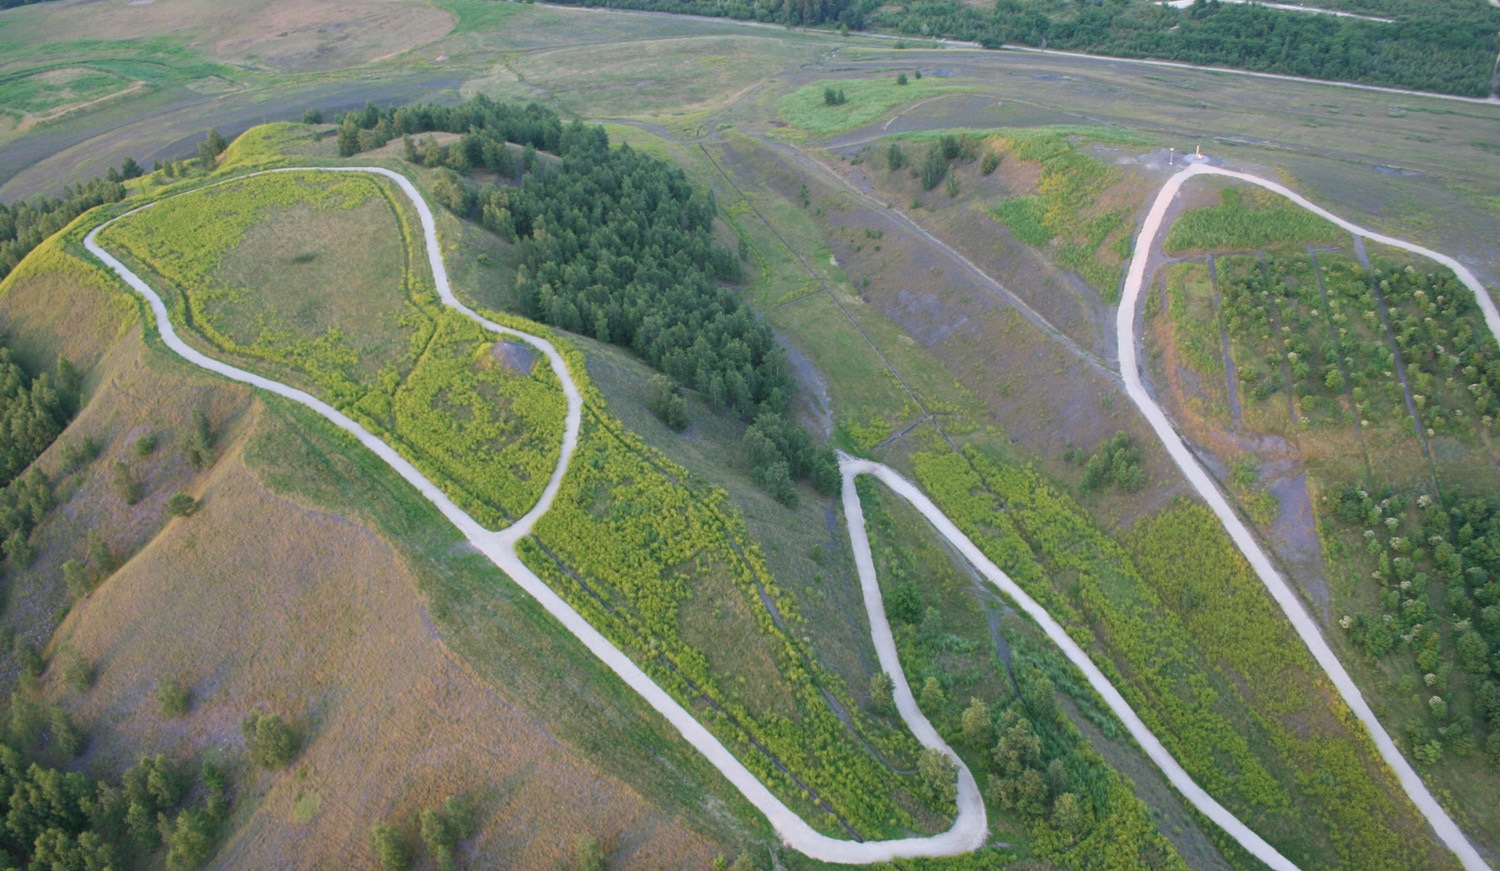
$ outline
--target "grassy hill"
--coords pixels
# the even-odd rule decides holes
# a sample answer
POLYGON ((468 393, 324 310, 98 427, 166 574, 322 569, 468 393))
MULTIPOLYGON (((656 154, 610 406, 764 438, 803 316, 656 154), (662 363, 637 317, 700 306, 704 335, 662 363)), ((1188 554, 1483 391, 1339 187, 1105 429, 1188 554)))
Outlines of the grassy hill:
MULTIPOLYGON (((351 457, 348 443, 296 408, 262 405, 240 388, 206 377, 142 338, 135 302, 84 258, 74 233, 47 246, 0 289, 0 325, 29 361, 44 362, 63 352, 81 363, 86 399, 82 413, 38 464, 59 480, 59 503, 33 537, 39 554, 28 569, 6 571, 8 631, 45 647, 53 666, 43 675, 43 692, 87 727, 92 737, 79 766, 117 773, 147 751, 184 759, 207 754, 227 761, 236 778, 235 809, 219 860, 228 867, 339 862, 368 853, 368 827, 389 819, 415 844, 415 813, 453 794, 474 802, 480 829, 464 850, 508 857, 523 865, 570 860, 578 832, 592 832, 613 856, 644 866, 698 867, 751 836, 735 818, 735 798, 631 696, 609 686, 586 652, 547 624, 488 564, 462 554, 448 525, 383 467, 351 457), (244 759, 239 719, 253 710, 277 711, 294 724, 303 750, 291 769, 260 775, 244 759), (96 530, 120 567, 112 576, 99 569, 94 592, 76 604, 62 582, 61 562, 86 559, 85 530, 96 530), (204 409, 214 434, 213 464, 202 472, 191 467, 182 451, 196 410, 204 409), (187 717, 170 720, 155 709, 156 682, 164 676, 189 688, 193 700, 187 717), (170 521, 162 503, 180 489, 202 501, 194 516, 170 521), (144 498, 127 507, 116 488, 118 460, 142 486, 144 498), (64 456, 87 439, 99 452, 75 472, 63 473, 64 456), (93 666, 93 686, 77 691, 63 674, 75 659, 93 666), (369 764, 372 757, 408 760, 397 772, 369 764), (140 439, 149 434, 154 448, 142 455, 140 439)), ((14 659, 7 661, 7 682, 17 679, 14 659)))
MULTIPOLYGON (((480 807, 481 830, 465 848, 530 866, 566 862, 572 831, 592 831, 620 865, 698 867, 717 853, 763 855, 771 836, 723 783, 388 472, 308 412, 192 372, 140 334, 136 305, 81 256, 76 229, 38 252, 0 288, 0 330, 36 367, 65 353, 84 368, 87 405, 42 465, 62 481, 62 501, 38 531, 39 559, 9 579, 8 625, 39 644, 54 637, 44 692, 97 731, 82 765, 118 770, 137 752, 220 753, 234 765, 241 792, 220 859, 236 866, 368 851, 368 827, 388 819, 415 844, 415 813, 457 793, 480 807), (306 739, 291 769, 260 775, 244 762, 236 724, 251 709, 282 713, 306 739), (61 563, 91 560, 90 527, 123 565, 71 609, 61 563), (158 717, 150 698, 161 677, 187 685, 194 699, 186 718, 158 717), (185 455, 199 409, 213 438, 213 465, 196 470, 185 455), (72 656, 98 665, 94 688, 73 691, 61 675, 72 656), (180 489, 202 500, 197 514, 169 521, 164 502, 180 489), (100 453, 64 474, 64 448, 91 437, 100 453), (385 780, 369 758, 420 760, 385 780), (121 476, 140 483, 143 498, 127 506, 121 476)), ((878 141, 848 163, 733 131, 692 147, 637 127, 631 142, 675 160, 719 196, 718 238, 745 238, 751 270, 744 294, 794 351, 803 420, 906 470, 1075 630, 1194 775, 1281 848, 1307 864, 1441 868, 1447 860, 1293 645, 1276 643, 1287 628, 1211 523, 1189 542, 1170 533, 1201 521, 1106 370, 1109 300, 1150 175, 1141 140, 1088 130, 933 132, 878 141), (1121 429, 1132 437, 1145 488, 1075 494, 1088 458, 1121 429), (891 144, 919 163, 947 134, 957 146, 936 186, 889 165, 891 144), (1212 565, 1233 600, 1188 596, 1181 566, 1212 565), (960 253, 1002 278, 987 283, 962 264, 960 253), (1256 628, 1255 638, 1219 631, 1226 622, 1256 628)), ((585 436, 559 502, 525 552, 531 565, 712 727, 817 827, 885 836, 942 828, 943 813, 917 794, 911 738, 872 700, 870 655, 836 509, 803 489, 801 507, 785 510, 752 483, 739 423, 690 394, 691 428, 678 436, 647 409, 650 371, 625 351, 560 333, 576 372, 589 374, 585 436)), ((103 238, 162 286, 199 347, 320 393, 402 445, 453 492, 501 522, 531 491, 474 478, 474 458, 524 453, 545 467, 556 388, 523 357, 435 311, 401 203, 374 182, 274 175, 203 189, 156 174, 134 185, 143 197, 193 190, 120 223, 103 238)), ((1189 860, 1249 866, 1191 813, 1153 824, 1117 772, 1140 762, 1114 743, 1093 698, 1000 603, 984 602, 895 507, 896 524, 874 518, 885 576, 933 579, 917 600, 939 620, 903 619, 905 652, 941 690, 931 709, 957 741, 970 695, 999 717, 1020 689, 1028 722, 1051 728, 1046 759, 1065 760, 1040 814, 991 793, 994 828, 1026 861, 1083 862, 1061 831, 1160 868, 1189 860), (1027 665, 1008 690, 987 650, 998 625, 1027 665), (1060 795, 1091 796, 1092 822, 1074 831, 1056 817, 1060 795)), ((439 227, 462 294, 489 310, 511 304, 518 248, 445 213, 439 227)), ((272 163, 334 161, 327 128, 281 125, 253 130, 226 152, 218 177, 272 163)), ((1129 779, 1154 808, 1171 802, 1139 771, 1129 779)), ((1013 776, 979 743, 971 762, 996 777, 1013 776)), ((1204 276, 1183 266, 1168 284, 1202 294, 1204 276)), ((1331 392, 1308 407, 1332 421, 1340 400, 1331 392)), ((427 186, 440 177, 380 155, 427 186)))
POLYGON ((1402 749, 1446 792, 1447 803, 1491 841, 1496 837, 1482 810, 1493 798, 1500 776, 1485 752, 1493 723, 1487 703, 1494 620, 1485 621, 1495 590, 1487 586, 1494 567, 1482 549, 1495 496, 1491 373, 1500 353, 1469 292, 1446 270, 1401 252, 1354 244, 1325 225, 1286 219, 1277 200, 1227 189, 1218 204, 1184 212, 1166 239, 1167 250, 1202 250, 1195 262, 1175 265, 1164 275, 1169 303, 1153 316, 1161 377, 1190 432, 1229 468, 1226 482, 1272 540, 1301 539, 1298 569, 1314 612, 1402 749))

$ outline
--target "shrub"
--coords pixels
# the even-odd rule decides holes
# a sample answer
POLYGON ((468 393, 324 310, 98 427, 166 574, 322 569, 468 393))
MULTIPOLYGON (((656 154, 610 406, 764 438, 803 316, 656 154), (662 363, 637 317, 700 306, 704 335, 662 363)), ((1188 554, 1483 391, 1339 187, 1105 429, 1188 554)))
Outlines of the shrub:
POLYGON ((276 713, 267 714, 251 713, 242 722, 241 731, 246 740, 248 751, 252 761, 258 766, 265 769, 274 769, 284 767, 294 759, 298 751, 298 741, 290 726, 276 713))
POLYGON ((1000 160, 999 155, 993 151, 987 151, 981 161, 981 173, 986 176, 992 174, 998 167, 1000 160))
POLYGON ((918 767, 920 781, 930 800, 940 806, 947 807, 952 805, 956 797, 958 773, 958 768, 946 755, 934 748, 925 748, 919 760, 918 767))
POLYGON ((19 637, 13 643, 12 650, 16 663, 23 673, 34 677, 39 676, 45 668, 45 663, 37 649, 33 644, 24 638, 19 637))
POLYGON ((422 839, 434 857, 437 865, 444 871, 452 871, 456 866, 453 855, 457 842, 471 836, 473 827, 470 813, 457 798, 448 797, 442 807, 425 809, 419 814, 419 822, 422 839))
POLYGON ((19 527, 11 532, 6 538, 3 545, 4 554, 14 568, 23 569, 29 566, 34 556, 34 549, 29 545, 27 537, 19 527))
POLYGON ((893 680, 887 672, 881 672, 871 676, 870 684, 870 693, 872 709, 876 712, 885 715, 890 715, 896 712, 893 694, 893 680))
POLYGON ((186 456, 195 469, 203 469, 212 463, 213 436, 206 411, 200 407, 194 409, 192 424, 184 448, 186 456))
POLYGON ((93 590, 93 576, 84 563, 76 560, 66 560, 62 566, 63 579, 66 590, 75 600, 85 598, 93 590))
POLYGON ((75 649, 68 648, 63 656, 62 677, 64 682, 76 692, 83 692, 91 688, 96 677, 94 664, 75 649))
POLYGON ((606 858, 603 850, 597 839, 589 834, 580 834, 575 841, 575 860, 577 871, 606 871, 606 858))
POLYGON ((893 588, 886 604, 888 614, 895 619, 905 623, 914 624, 920 621, 922 617, 922 604, 920 594, 914 585, 909 583, 900 583, 893 588))
POLYGON ((90 529, 87 534, 87 553, 89 561, 94 565, 100 578, 106 577, 113 573, 118 566, 115 556, 106 541, 94 529, 90 529))
POLYGON ((944 178, 947 172, 947 163, 939 146, 933 146, 927 153, 922 164, 920 176, 923 190, 930 190, 936 187, 944 178))
POLYGON ((154 434, 148 433, 137 438, 134 443, 134 451, 137 457, 143 457, 148 455, 154 451, 156 444, 156 438, 154 434))
POLYGON ((134 505, 144 496, 144 486, 134 474, 128 465, 123 460, 117 459, 113 467, 113 486, 118 497, 128 505, 134 505))
POLYGON ((894 171, 907 165, 907 156, 900 146, 893 142, 887 149, 887 161, 889 169, 894 171))
POLYGON ((174 678, 162 677, 157 681, 155 697, 160 711, 163 716, 170 718, 179 718, 187 715, 190 709, 192 698, 191 691, 174 678))
POLYGON ((185 517, 191 515, 195 510, 198 504, 196 499, 187 493, 179 491, 170 498, 167 503, 167 510, 170 515, 176 517, 185 517))
MULTIPOLYGON (((213 853, 212 847, 215 825, 209 814, 192 809, 180 811, 166 838, 168 849, 166 864, 168 871, 185 871, 201 866, 213 853)), ((165 817, 162 821, 165 828, 165 817)))
POLYGON ((971 698, 970 706, 963 713, 961 723, 965 741, 976 750, 986 749, 993 737, 989 708, 980 698, 971 698))
POLYGON ((1105 444, 1100 452, 1089 458, 1085 466, 1085 474, 1079 489, 1085 494, 1103 487, 1110 482, 1129 492, 1139 490, 1145 483, 1145 478, 1137 451, 1131 447, 1128 434, 1121 430, 1105 444))
POLYGON ((319 109, 311 108, 306 111, 302 117, 302 123, 312 125, 323 123, 323 115, 319 109))
POLYGON ((662 422, 675 431, 680 432, 686 429, 690 422, 685 399, 682 395, 679 386, 668 376, 659 374, 652 377, 648 386, 648 407, 662 422))
POLYGON ((900 86, 904 86, 908 84, 908 80, 906 75, 904 72, 899 74, 896 79, 896 84, 900 86))
POLYGON ((382 823, 373 827, 370 831, 372 850, 383 871, 406 871, 410 866, 409 852, 405 844, 394 827, 387 823, 382 823))

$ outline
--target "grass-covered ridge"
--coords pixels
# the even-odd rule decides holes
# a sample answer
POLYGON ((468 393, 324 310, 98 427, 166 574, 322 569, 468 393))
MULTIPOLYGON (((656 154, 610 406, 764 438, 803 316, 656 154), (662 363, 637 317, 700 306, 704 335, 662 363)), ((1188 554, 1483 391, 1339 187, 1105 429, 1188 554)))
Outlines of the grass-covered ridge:
POLYGON ((168 198, 107 228, 100 239, 162 279, 167 296, 191 331, 233 360, 304 385, 390 441, 484 523, 497 527, 533 505, 556 462, 565 404, 555 375, 527 349, 499 341, 437 301, 423 252, 416 246, 405 210, 383 184, 362 176, 275 172, 168 198))
MULTIPOLYGON (((523 552, 535 569, 744 758, 780 796, 818 828, 838 836, 882 839, 947 828, 943 810, 930 808, 910 775, 920 747, 905 729, 874 728, 853 694, 815 659, 800 636, 797 604, 777 587, 757 546, 725 496, 649 450, 608 415, 576 350, 541 326, 501 312, 485 312, 494 320, 550 339, 562 349, 586 398, 585 433, 558 499, 523 552)), ((545 471, 530 480, 540 487, 555 461, 563 402, 552 379, 526 394, 502 395, 495 382, 542 380, 528 349, 500 341, 431 300, 430 277, 408 264, 423 262, 402 208, 378 181, 308 172, 259 175, 185 193, 122 220, 101 234, 101 243, 130 258, 148 280, 173 296, 172 312, 221 355, 254 369, 310 386, 399 448, 471 511, 477 502, 460 486, 488 484, 474 470, 511 473, 485 458, 495 445, 480 426, 498 409, 527 416, 506 423, 523 438, 546 443, 545 471), (317 243, 327 228, 345 224, 361 262, 341 263, 338 252, 317 243), (299 269, 319 273, 325 302, 295 289, 299 269), (548 426, 555 396, 558 426, 548 426)))

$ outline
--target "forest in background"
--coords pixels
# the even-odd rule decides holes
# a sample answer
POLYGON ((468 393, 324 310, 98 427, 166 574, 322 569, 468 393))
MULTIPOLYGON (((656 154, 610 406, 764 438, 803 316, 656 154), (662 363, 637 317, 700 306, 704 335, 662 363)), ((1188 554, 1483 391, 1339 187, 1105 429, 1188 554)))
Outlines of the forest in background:
POLYGON ((1029 0, 999 0, 988 10, 956 0, 925 0, 916 3, 882 4, 876 0, 558 0, 568 4, 703 15, 797 26, 827 26, 853 30, 876 30, 923 38, 948 38, 979 42, 987 48, 1015 45, 1222 66, 1264 72, 1477 97, 1489 96, 1500 28, 1500 7, 1449 0, 1427 4, 1380 0, 1361 4, 1361 11, 1393 18, 1395 23, 1273 10, 1256 4, 1202 0, 1185 9, 1125 0, 1071 4, 1029 0))

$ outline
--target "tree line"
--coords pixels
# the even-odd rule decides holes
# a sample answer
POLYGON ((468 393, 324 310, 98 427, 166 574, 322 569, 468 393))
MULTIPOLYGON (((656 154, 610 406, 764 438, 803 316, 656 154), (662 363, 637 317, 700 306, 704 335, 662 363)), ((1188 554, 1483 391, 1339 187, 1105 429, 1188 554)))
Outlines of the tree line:
POLYGON ((838 479, 831 447, 812 444, 811 436, 785 418, 794 384, 785 352, 730 285, 744 280, 741 258, 715 240, 713 225, 718 209, 713 193, 694 188, 681 169, 624 145, 612 146, 603 128, 575 122, 565 126, 546 108, 505 106, 481 97, 457 107, 411 107, 346 114, 340 125, 408 134, 439 130, 464 133, 458 143, 409 149, 409 157, 443 167, 433 195, 446 207, 518 245, 516 289, 519 309, 526 317, 630 349, 679 384, 701 393, 715 409, 731 412, 753 425, 747 446, 754 476, 784 502, 796 501, 791 479, 807 478, 826 493, 836 492, 838 479), (480 169, 521 175, 521 183, 479 186, 458 174, 480 169), (524 150, 518 171, 509 142, 557 156, 544 167, 524 150))
POLYGON ((1423 3, 1374 2, 1375 11, 1396 18, 1396 24, 1268 9, 1259 5, 1200 0, 1185 10, 1149 3, 1046 4, 1029 0, 999 0, 992 6, 975 6, 959 0, 926 0, 891 5, 868 0, 560 0, 572 4, 704 15, 798 26, 837 26, 849 30, 876 29, 925 38, 952 38, 979 42, 988 49, 1014 44, 1141 58, 1152 58, 1324 79, 1486 97, 1496 53, 1494 35, 1500 28, 1500 11, 1484 3, 1445 2, 1423 3))
MULTIPOLYGON (((60 197, 43 197, 7 204, 0 204, 0 277, 7 275, 40 243, 64 227, 80 214, 101 204, 119 202, 127 193, 121 181, 126 178, 120 170, 110 169, 116 178, 94 178, 75 187, 64 187, 60 197)), ((135 174, 140 175, 138 166, 135 174)), ((135 161, 128 161, 130 167, 135 161)))
POLYGON ((33 377, 15 359, 9 348, 0 344, 0 487, 5 487, 25 470, 37 456, 51 444, 66 425, 76 405, 78 392, 78 375, 66 359, 59 358, 57 377, 45 372, 33 377))
MULTIPOLYGON (((558 151, 562 135, 562 123, 556 114, 535 103, 524 105, 499 103, 481 94, 460 105, 416 104, 393 108, 367 103, 363 110, 345 113, 338 122, 338 148, 342 157, 382 146, 396 137, 437 131, 465 134, 458 152, 469 161, 452 167, 463 173, 482 164, 486 142, 493 148, 510 142, 553 153, 558 151)), ((444 149, 445 158, 453 153, 444 149)))

